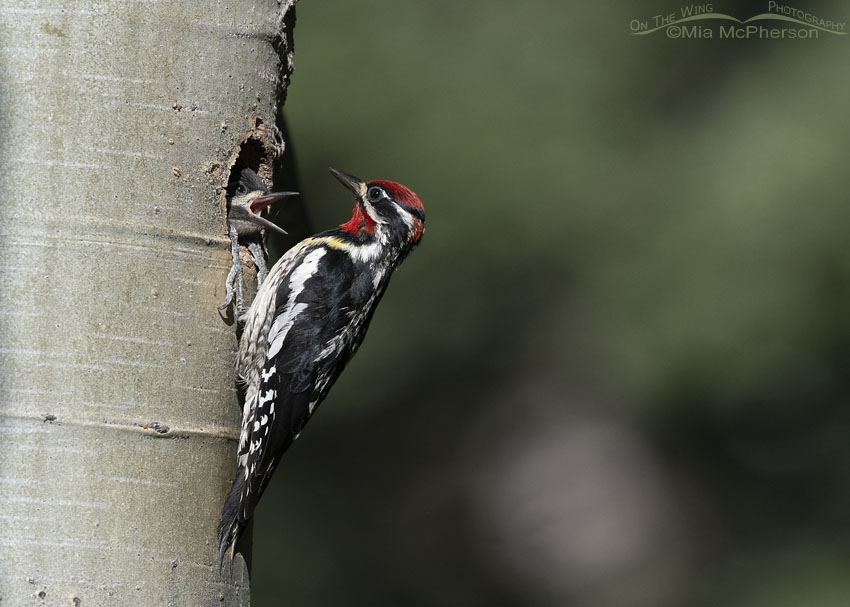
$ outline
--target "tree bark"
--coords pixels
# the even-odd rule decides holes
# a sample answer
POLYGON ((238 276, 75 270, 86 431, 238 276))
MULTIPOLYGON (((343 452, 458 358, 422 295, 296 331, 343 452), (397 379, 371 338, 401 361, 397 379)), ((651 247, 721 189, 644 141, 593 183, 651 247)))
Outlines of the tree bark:
POLYGON ((233 370, 236 341, 232 318, 218 314, 230 261, 223 190, 236 159, 270 177, 284 148, 276 121, 291 71, 294 0, 239 1, 39 2, 4 0, 0 10, 0 353, 0 590, 3 605, 84 605, 248 605, 248 575, 240 558, 220 576, 216 550, 216 523, 235 465, 235 447, 240 419, 233 370))

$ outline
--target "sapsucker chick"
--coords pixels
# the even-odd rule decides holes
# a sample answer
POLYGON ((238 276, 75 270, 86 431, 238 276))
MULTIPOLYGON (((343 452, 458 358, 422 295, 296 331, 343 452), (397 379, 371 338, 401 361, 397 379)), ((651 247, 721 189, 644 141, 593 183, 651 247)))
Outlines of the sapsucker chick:
POLYGON ((262 179, 252 169, 244 168, 240 171, 239 180, 229 189, 230 199, 228 213, 229 232, 231 240, 232 265, 226 281, 226 302, 218 308, 223 310, 235 299, 237 319, 244 311, 244 302, 242 292, 242 266, 239 254, 239 245, 243 244, 248 247, 256 262, 258 286, 267 276, 266 256, 262 239, 264 229, 271 229, 286 234, 284 230, 261 215, 262 211, 275 202, 287 196, 297 195, 297 192, 278 192, 270 193, 262 179))
POLYGON ((424 231, 425 211, 420 199, 411 190, 395 182, 381 180, 368 182, 331 168, 332 174, 356 195, 352 218, 345 224, 306 239, 294 246, 274 265, 247 312, 237 360, 237 373, 246 390, 238 455, 238 468, 224 505, 219 526, 220 563, 228 547, 234 545, 252 515, 278 463, 326 395, 363 340, 375 310, 388 285, 391 274, 419 242, 424 231))

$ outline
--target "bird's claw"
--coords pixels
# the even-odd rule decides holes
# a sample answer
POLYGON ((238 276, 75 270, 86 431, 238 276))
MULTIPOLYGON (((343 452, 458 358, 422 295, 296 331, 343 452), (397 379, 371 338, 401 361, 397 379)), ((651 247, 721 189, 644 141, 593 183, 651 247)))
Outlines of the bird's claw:
POLYGON ((259 287, 263 282, 268 274, 268 269, 265 260, 265 252, 261 243, 256 241, 252 241, 247 244, 249 250, 254 258, 257 271, 257 286, 259 287))
POLYGON ((236 313, 238 317, 244 310, 244 306, 242 288, 241 263, 236 262, 231 268, 226 281, 226 297, 225 302, 217 308, 221 311, 225 310, 235 299, 236 305, 236 313))
POLYGON ((245 312, 243 295, 242 266, 239 251, 238 233, 232 225, 230 231, 231 244, 232 264, 226 280, 226 298, 224 303, 218 307, 219 311, 226 309, 235 299, 235 317, 239 317, 245 312))

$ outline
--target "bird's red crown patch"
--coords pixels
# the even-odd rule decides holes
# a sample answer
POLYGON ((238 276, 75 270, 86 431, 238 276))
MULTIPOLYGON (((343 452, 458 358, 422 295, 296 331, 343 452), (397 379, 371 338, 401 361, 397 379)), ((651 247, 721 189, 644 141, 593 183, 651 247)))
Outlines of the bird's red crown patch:
POLYGON ((375 184, 380 186, 387 190, 396 201, 409 208, 424 212, 424 207, 418 196, 410 189, 396 182, 384 180, 376 180, 367 185, 375 184))

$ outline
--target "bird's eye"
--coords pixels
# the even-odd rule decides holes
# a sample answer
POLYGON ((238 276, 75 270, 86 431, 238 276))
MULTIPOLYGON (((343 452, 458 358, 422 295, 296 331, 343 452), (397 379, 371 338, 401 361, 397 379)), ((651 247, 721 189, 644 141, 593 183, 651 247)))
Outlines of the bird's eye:
POLYGON ((239 183, 235 189, 235 193, 240 195, 245 194, 249 191, 248 190, 247 186, 241 183, 239 183))
POLYGON ((367 197, 370 202, 376 202, 382 198, 383 194, 383 190, 378 187, 373 187, 368 190, 367 197))

